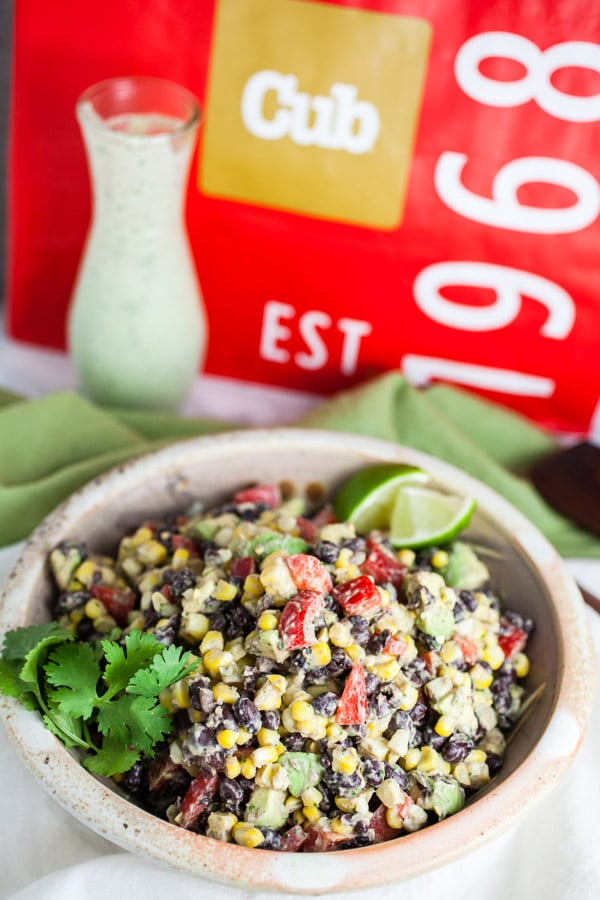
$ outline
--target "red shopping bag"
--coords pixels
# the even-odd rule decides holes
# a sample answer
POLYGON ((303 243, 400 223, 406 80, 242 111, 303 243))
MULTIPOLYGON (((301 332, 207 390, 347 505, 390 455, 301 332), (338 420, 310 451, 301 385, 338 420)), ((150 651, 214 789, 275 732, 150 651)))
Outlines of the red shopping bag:
POLYGON ((15 65, 11 113, 8 332, 19 340, 63 348, 69 298, 90 214, 89 185, 83 146, 74 118, 75 99, 90 84, 118 74, 152 74, 178 81, 197 93, 205 114, 189 187, 188 222, 209 319, 207 372, 326 395, 387 369, 402 369, 415 384, 441 380, 472 388, 554 428, 583 433, 591 429, 600 391, 596 346, 600 330, 600 269, 597 264, 600 202, 600 13, 582 0, 509 0, 502 4, 449 4, 439 0, 360 0, 324 3, 317 0, 178 0, 101 0, 57 0, 51 5, 18 1, 15 13, 15 65))

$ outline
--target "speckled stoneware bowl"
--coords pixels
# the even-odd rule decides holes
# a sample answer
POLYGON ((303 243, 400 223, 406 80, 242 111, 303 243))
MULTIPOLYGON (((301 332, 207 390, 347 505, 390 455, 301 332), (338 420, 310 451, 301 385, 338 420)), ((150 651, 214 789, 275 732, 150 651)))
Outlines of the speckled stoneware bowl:
POLYGON ((580 744, 591 709, 594 662, 582 599, 554 549, 524 517, 493 491, 451 466, 414 450, 372 439, 329 432, 274 429, 231 433, 185 441, 110 472, 71 497, 43 522, 30 539, 6 584, 0 614, 0 631, 47 619, 50 587, 45 561, 50 550, 63 539, 87 540, 95 548, 112 551, 124 530, 155 514, 187 507, 194 497, 211 504, 225 499, 232 491, 255 481, 292 480, 301 491, 316 481, 332 490, 355 469, 374 461, 402 461, 424 467, 442 488, 476 497, 478 508, 467 533, 474 539, 503 552, 489 563, 496 587, 509 599, 511 607, 534 619, 538 626, 528 649, 531 661, 528 691, 545 688, 509 745, 503 768, 477 799, 456 815, 419 832, 371 847, 326 853, 295 854, 249 849, 199 836, 162 821, 142 810, 85 770, 43 726, 37 714, 25 710, 10 698, 2 698, 0 712, 4 725, 30 771, 59 803, 96 832, 133 852, 163 864, 220 881, 257 889, 311 894, 397 882, 465 855, 516 822, 565 772, 580 744))

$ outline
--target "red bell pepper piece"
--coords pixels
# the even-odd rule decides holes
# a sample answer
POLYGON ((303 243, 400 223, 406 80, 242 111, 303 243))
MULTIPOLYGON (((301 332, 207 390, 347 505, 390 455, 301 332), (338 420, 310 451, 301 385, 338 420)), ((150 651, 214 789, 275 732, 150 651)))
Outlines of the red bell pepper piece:
POLYGON ((339 701, 335 720, 338 725, 356 725, 364 723, 368 717, 368 701, 364 671, 361 664, 358 660, 353 666, 347 678, 339 701))
POLYGON ((313 827, 308 830, 305 842, 302 847, 303 852, 325 852, 334 849, 335 845, 342 841, 347 841, 349 837, 329 830, 313 827))
POLYGON ((395 636, 391 636, 388 640, 384 648, 383 652, 390 655, 397 656, 402 656, 406 651, 408 647, 408 643, 403 638, 395 636))
POLYGON ((136 601, 136 595, 132 590, 126 589, 120 589, 98 584, 91 584, 89 588, 89 592, 103 603, 109 615, 111 615, 120 626, 126 626, 128 613, 133 609, 136 601))
POLYGON ((238 491, 234 496, 234 503, 238 505, 246 503, 262 503, 270 507, 277 507, 281 502, 281 494, 278 486, 271 484, 259 485, 238 491))
POLYGON ((479 652, 476 642, 466 636, 456 635, 452 638, 461 651, 465 662, 473 666, 477 661, 479 657, 479 652))
POLYGON ((391 839, 399 835, 400 829, 393 828, 388 824, 386 819, 387 807, 382 803, 372 815, 369 824, 369 829, 373 831, 373 843, 380 843, 391 839))
POLYGON ((183 799, 180 811, 177 816, 177 823, 184 828, 189 828, 193 826, 204 811, 209 808, 212 798, 216 792, 219 782, 219 776, 215 774, 210 776, 199 774, 191 783, 183 799))
POLYGON ((381 584, 390 582, 398 589, 402 584, 406 570, 406 566, 401 563, 397 558, 387 551, 379 544, 371 539, 368 539, 367 546, 369 551, 365 561, 360 567, 363 574, 372 576, 376 583, 381 584))
POLYGON ((286 556, 285 561, 294 583, 299 590, 310 590, 323 593, 328 592, 332 587, 332 580, 330 574, 318 557, 307 554, 299 553, 286 556))
POLYGON ((367 575, 363 574, 351 580, 333 587, 331 593, 347 615, 361 615, 380 605, 382 600, 381 595, 376 585, 367 575))
POLYGON ((318 527, 312 520, 302 517, 297 517, 297 523, 299 531, 299 536, 308 544, 316 544, 318 537, 318 527))
POLYGON ((323 593, 309 590, 302 590, 288 600, 281 613, 278 629, 284 649, 295 649, 310 646, 317 642, 315 631, 315 621, 324 607, 323 593))
POLYGON ((282 835, 281 851, 286 852, 293 852, 297 851, 303 846, 307 839, 308 835, 304 830, 301 825, 295 825, 282 835))
POLYGON ((503 617, 500 622, 500 633, 498 638, 498 642, 507 659, 509 659, 515 654, 522 651, 526 645, 528 637, 527 632, 515 626, 507 619, 503 617))
POLYGON ((156 791, 166 786, 181 770, 181 766, 173 762, 169 756, 159 756, 152 760, 148 769, 148 786, 150 791, 156 791))
POLYGON ((234 558, 231 562, 229 570, 230 577, 231 576, 239 577, 245 579, 250 574, 254 573, 256 569, 255 561, 253 557, 247 556, 245 557, 234 558))
POLYGON ((198 548, 190 538, 180 534, 173 534, 171 537, 171 543, 173 550, 182 549, 186 550, 189 554, 190 558, 199 558, 200 554, 198 548))

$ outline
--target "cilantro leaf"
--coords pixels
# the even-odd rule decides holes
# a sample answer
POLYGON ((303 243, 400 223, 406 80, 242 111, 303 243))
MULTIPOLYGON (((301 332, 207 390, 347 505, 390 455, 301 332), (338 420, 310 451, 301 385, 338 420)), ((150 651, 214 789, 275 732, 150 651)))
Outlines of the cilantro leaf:
POLYGON ((132 677, 138 670, 142 669, 152 661, 155 656, 162 650, 163 646, 153 635, 134 629, 126 636, 124 649, 120 644, 106 640, 102 641, 102 645, 107 662, 104 678, 110 689, 110 696, 113 696, 125 688, 132 677))
POLYGON ((55 689, 48 689, 48 700, 59 707, 65 715, 89 719, 98 700, 97 688, 101 675, 99 660, 101 653, 99 649, 85 643, 65 644, 53 650, 44 669, 48 681, 55 689))
POLYGON ((38 709, 39 705, 34 693, 32 693, 31 685, 23 681, 20 677, 22 666, 22 660, 4 659, 0 658, 0 693, 17 698, 29 709, 38 709))
POLYGON ((65 629, 61 629, 60 631, 49 634, 41 639, 26 655, 24 664, 20 674, 22 680, 33 685, 36 691, 36 695, 41 695, 41 674, 39 670, 45 658, 48 648, 58 643, 62 643, 73 639, 73 634, 65 629))
POLYGON ((140 751, 126 746, 120 741, 106 736, 103 742, 102 748, 92 755, 83 760, 83 764, 88 770, 96 774, 108 777, 128 771, 140 757, 140 751))
POLYGON ((142 752, 151 754, 154 743, 162 739, 171 731, 172 721, 166 709, 158 704, 153 698, 128 695, 121 695, 99 710, 97 724, 101 733, 130 747, 134 747, 142 752))
POLYGON ((72 747, 76 746, 86 748, 90 746, 83 734, 83 724, 81 720, 66 713, 58 708, 49 708, 47 712, 42 716, 43 721, 46 727, 53 733, 64 743, 66 747, 72 747))
POLYGON ((190 655, 181 648, 174 645, 163 648, 162 653, 156 655, 148 668, 138 670, 131 679, 126 689, 128 693, 146 697, 158 697, 161 691, 174 682, 179 680, 189 673, 194 669, 194 665, 186 665, 190 655))
POLYGON ((68 640, 73 638, 72 633, 58 623, 54 621, 47 623, 20 627, 8 631, 4 638, 2 653, 2 658, 6 660, 24 660, 33 649, 41 642, 48 638, 56 638, 60 640, 68 640))

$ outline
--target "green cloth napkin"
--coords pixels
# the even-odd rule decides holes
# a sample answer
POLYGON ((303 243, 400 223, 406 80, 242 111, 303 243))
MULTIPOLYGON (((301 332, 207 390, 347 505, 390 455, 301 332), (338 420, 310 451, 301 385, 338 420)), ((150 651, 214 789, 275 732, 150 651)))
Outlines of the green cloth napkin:
MULTIPOLYGON (((600 540, 569 522, 549 507, 525 478, 531 464, 556 448, 555 440, 520 416, 459 389, 441 385, 422 390, 411 387, 399 373, 391 372, 326 400, 297 422, 297 427, 314 427, 358 433, 401 443, 442 458, 483 481, 515 505, 540 528, 564 556, 600 558, 600 540)), ((0 389, 0 546, 24 539, 42 518, 70 493, 100 473, 131 458, 176 440, 235 428, 229 423, 207 419, 184 418, 175 414, 132 410, 101 409, 74 392, 62 392, 31 400, 0 389)))

